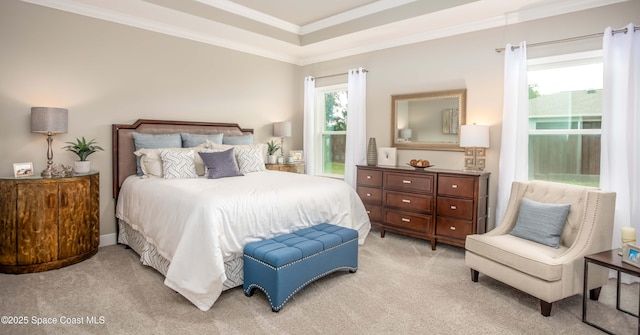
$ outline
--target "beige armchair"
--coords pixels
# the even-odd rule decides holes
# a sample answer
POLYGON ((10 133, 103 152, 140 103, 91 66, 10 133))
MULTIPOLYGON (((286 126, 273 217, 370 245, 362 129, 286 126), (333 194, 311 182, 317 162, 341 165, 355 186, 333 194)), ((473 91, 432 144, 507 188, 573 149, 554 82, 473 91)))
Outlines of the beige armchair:
MULTIPOLYGON (((611 249, 615 199, 615 193, 602 191, 595 188, 539 181, 513 182, 506 211, 501 223, 494 229, 487 233, 466 236, 465 264, 471 268, 471 280, 478 282, 478 273, 482 273, 506 284, 540 299, 541 314, 549 317, 553 302, 583 292, 583 280, 584 256, 611 249), (560 247, 556 248, 511 235, 510 234, 517 222, 522 198, 549 204, 571 204, 568 216, 560 237, 560 247)), ((606 283, 608 276, 606 269, 592 266, 589 270, 589 281, 590 299, 597 300, 602 286, 606 283)))

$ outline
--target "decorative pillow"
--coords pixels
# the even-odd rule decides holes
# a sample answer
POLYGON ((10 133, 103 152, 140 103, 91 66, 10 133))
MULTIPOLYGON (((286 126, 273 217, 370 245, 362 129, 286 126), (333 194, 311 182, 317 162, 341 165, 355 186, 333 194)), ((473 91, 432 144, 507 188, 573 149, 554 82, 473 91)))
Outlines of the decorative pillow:
POLYGON ((196 170, 194 162, 194 150, 180 151, 173 151, 166 149, 160 149, 160 155, 162 159, 163 177, 167 179, 197 178, 196 170))
POLYGON ((244 175, 239 170, 234 155, 233 149, 228 149, 228 150, 216 152, 200 152, 199 154, 202 158, 207 168, 207 177, 211 179, 215 179, 227 177, 240 176, 244 175))
POLYGON ((516 224, 510 234, 522 238, 543 244, 551 247, 558 248, 561 234, 569 213, 571 204, 550 204, 537 202, 526 198, 521 199, 520 208, 516 224))
MULTIPOLYGON (((173 148, 178 148, 182 147, 182 141, 179 133, 171 134, 146 134, 134 132, 132 134, 136 151, 137 150, 146 149, 173 148)), ((141 168, 140 158, 137 158, 137 175, 143 175, 141 168)))
POLYGON ((265 170, 264 153, 266 144, 258 144, 256 145, 239 145, 234 148, 237 161, 241 173, 246 174, 246 173, 263 171, 265 170))
POLYGON ((249 145, 254 143, 254 141, 253 134, 245 134, 247 135, 233 136, 224 136, 222 142, 222 144, 235 145, 249 145))
POLYGON ((206 143, 208 139, 211 143, 222 144, 223 137, 223 133, 215 134, 198 134, 184 133, 180 133, 182 141, 182 147, 186 148, 190 147, 194 147, 206 143))
MULTIPOLYGON (((205 143, 193 148, 171 148, 149 149, 144 149, 138 150, 134 153, 140 160, 140 165, 143 176, 154 176, 162 178, 164 177, 162 159, 160 153, 162 149, 179 152, 191 150, 195 152, 205 151, 209 149, 209 145, 205 143)), ((197 175, 201 176, 205 174, 205 167, 201 157, 194 154, 194 163, 197 175)))

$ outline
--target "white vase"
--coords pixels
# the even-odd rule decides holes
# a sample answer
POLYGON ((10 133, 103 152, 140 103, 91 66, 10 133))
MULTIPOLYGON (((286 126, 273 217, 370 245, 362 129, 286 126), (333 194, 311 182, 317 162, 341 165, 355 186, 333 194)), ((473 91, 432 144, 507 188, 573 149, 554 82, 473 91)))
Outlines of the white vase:
POLYGON ((267 159, 267 163, 270 164, 276 164, 277 160, 277 156, 273 155, 268 155, 267 159))
POLYGON ((91 167, 90 165, 90 161, 75 161, 74 164, 74 172, 79 174, 86 173, 90 172, 91 167))

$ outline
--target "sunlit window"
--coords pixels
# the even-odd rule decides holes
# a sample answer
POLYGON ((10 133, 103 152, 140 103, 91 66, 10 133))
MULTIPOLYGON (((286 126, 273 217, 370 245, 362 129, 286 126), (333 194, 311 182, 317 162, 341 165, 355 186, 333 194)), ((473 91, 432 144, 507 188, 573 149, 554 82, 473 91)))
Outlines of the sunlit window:
POLYGON ((545 180, 565 183, 595 186, 599 186, 603 71, 602 56, 597 52, 589 52, 558 57, 530 60, 528 68, 529 94, 529 180, 545 180))
POLYGON ((316 107, 315 109, 317 120, 316 150, 317 156, 315 160, 317 162, 316 171, 321 175, 336 177, 344 177, 344 169, 347 125, 346 123, 347 117, 347 84, 321 87, 316 88, 316 107))

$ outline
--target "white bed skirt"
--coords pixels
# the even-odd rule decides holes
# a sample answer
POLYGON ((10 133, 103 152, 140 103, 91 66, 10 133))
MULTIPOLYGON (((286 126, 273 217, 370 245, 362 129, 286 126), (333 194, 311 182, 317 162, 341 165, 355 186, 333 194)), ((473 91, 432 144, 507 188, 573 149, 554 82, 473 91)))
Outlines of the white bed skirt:
MULTIPOLYGON (((122 220, 118 219, 118 225, 119 229, 118 238, 118 243, 126 245, 132 249, 140 256, 140 260, 142 264, 153 268, 166 277, 167 271, 171 262, 159 254, 155 246, 151 243, 138 231, 132 228, 129 224, 122 220)), ((224 263, 225 272, 227 279, 223 284, 223 290, 227 290, 239 286, 243 285, 243 258, 240 257, 224 263)))

